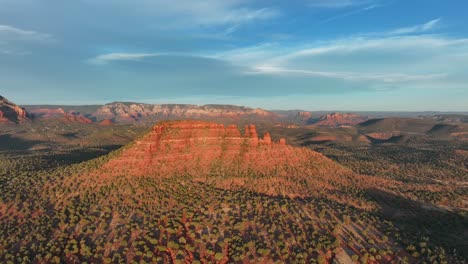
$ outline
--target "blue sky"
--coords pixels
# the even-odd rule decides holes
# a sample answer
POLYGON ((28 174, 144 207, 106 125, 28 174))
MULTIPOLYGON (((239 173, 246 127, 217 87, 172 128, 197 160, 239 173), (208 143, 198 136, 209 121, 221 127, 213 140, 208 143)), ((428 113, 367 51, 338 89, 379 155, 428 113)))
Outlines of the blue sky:
POLYGON ((117 101, 134 101, 152 103, 234 104, 271 109, 420 111, 427 110, 452 111, 468 111, 468 2, 464 0, 289 0, 207 0, 203 1, 185 0, 0 0, 0 94, 20 104, 90 104, 117 101))

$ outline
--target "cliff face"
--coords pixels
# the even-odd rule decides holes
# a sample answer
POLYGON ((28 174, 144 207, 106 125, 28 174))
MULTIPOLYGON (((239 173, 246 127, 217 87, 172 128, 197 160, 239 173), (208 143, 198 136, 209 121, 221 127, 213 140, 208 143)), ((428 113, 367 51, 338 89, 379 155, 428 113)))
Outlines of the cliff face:
POLYGON ((0 122, 10 122, 19 123, 27 119, 27 113, 24 109, 13 103, 9 101, 5 98, 1 96, 0 97, 0 122))
POLYGON ((131 147, 127 149, 117 158, 109 162, 105 167, 114 173, 123 173, 131 175, 142 175, 155 174, 166 176, 177 173, 181 174, 200 175, 209 174, 215 165, 222 169, 235 167, 239 168, 253 165, 253 161, 260 162, 255 165, 266 169, 274 163, 266 154, 270 155, 280 150, 284 151, 286 147, 284 139, 280 142, 273 142, 269 133, 259 138, 254 125, 246 126, 243 137, 237 126, 231 125, 226 127, 222 124, 200 121, 170 121, 154 126, 149 134, 140 139, 131 147), (261 156, 255 156, 261 152, 261 156))
POLYGON ((101 168, 87 176, 97 184, 121 177, 169 177, 186 176, 195 181, 210 184, 218 188, 231 189, 242 188, 270 195, 286 195, 292 197, 326 195, 338 200, 349 201, 348 193, 342 191, 348 186, 373 186, 384 183, 357 175, 321 154, 306 148, 300 148, 287 145, 285 139, 281 139, 277 142, 273 141, 268 133, 259 138, 254 124, 245 127, 243 133, 235 126, 226 126, 215 123, 200 121, 168 121, 154 126, 151 132, 123 150, 109 161, 101 168))
POLYGON ((110 119, 120 122, 127 123, 138 121, 151 121, 175 118, 179 119, 184 118, 190 119, 217 118, 233 118, 233 119, 245 117, 277 118, 277 114, 261 109, 255 109, 244 107, 225 105, 206 105, 202 106, 177 104, 171 105, 165 104, 159 105, 132 103, 111 103, 113 104, 104 105, 92 114, 99 120, 110 119))

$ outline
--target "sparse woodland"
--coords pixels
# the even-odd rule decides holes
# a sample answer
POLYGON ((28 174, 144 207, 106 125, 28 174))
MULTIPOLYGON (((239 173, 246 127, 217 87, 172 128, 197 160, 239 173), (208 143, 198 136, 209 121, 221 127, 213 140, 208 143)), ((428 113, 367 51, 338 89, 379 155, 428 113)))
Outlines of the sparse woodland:
POLYGON ((464 263, 468 257, 463 234, 467 232, 466 200, 467 194, 466 186, 447 184, 454 182, 466 182, 467 162, 466 156, 454 155, 454 146, 433 145, 443 150, 427 151, 416 147, 411 151, 393 146, 383 146, 378 149, 363 146, 355 152, 347 145, 322 145, 313 147, 359 175, 354 185, 333 177, 312 180, 292 179, 280 182, 295 195, 280 194, 276 195, 270 192, 272 177, 253 172, 242 175, 245 185, 227 184, 230 175, 219 175, 220 168, 213 167, 211 173, 201 180, 183 173, 173 177, 129 176, 124 173, 110 177, 96 177, 95 171, 126 150, 119 150, 96 159, 74 164, 54 159, 51 152, 31 153, 1 153, 0 161, 0 262, 5 263, 331 263, 335 260, 344 263, 464 263), (377 186, 359 184, 366 179, 377 186), (330 186, 339 188, 341 193, 335 191, 330 186))

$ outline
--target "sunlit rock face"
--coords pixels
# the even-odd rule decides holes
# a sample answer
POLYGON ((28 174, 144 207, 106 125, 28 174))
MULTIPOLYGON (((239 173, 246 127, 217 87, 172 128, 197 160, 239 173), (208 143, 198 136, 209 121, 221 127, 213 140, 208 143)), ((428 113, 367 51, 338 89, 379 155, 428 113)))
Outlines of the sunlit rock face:
POLYGON ((27 119, 27 111, 17 105, 9 101, 5 98, 1 96, 0 97, 0 122, 8 122, 19 123, 27 119))
MULTIPOLYGON (((350 188, 358 189, 381 185, 390 184, 381 180, 358 175, 321 154, 304 147, 296 147, 288 145, 285 139, 273 140, 268 132, 259 138, 255 125, 247 125, 242 132, 235 126, 202 121, 170 121, 159 123, 154 126, 148 134, 126 147, 119 153, 114 154, 105 165, 87 176, 96 186, 123 177, 188 177, 194 181, 207 184, 213 187, 232 190, 239 189, 245 189, 267 195, 297 197, 327 197, 337 201, 350 203, 350 198, 346 190, 350 188)), ((359 207, 364 207, 369 205, 352 202, 359 207)))
POLYGON ((280 158, 289 151, 291 147, 287 146, 283 138, 278 142, 273 142, 269 132, 259 139, 255 125, 245 126, 244 137, 235 125, 225 126, 221 124, 201 121, 174 121, 172 122, 165 122, 154 126, 151 132, 139 140, 132 146, 123 151, 121 155, 108 163, 105 167, 114 173, 123 173, 133 175, 156 175, 167 176, 173 174, 204 175, 218 169, 242 170, 244 169, 269 170, 282 163, 293 162, 293 156, 280 158))

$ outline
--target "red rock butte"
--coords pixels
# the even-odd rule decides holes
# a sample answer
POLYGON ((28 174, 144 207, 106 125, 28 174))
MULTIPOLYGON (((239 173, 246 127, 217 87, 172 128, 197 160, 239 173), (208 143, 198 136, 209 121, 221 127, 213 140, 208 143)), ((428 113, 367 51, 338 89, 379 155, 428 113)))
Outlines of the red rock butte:
POLYGON ((302 164, 311 156, 322 156, 322 155, 304 148, 297 148, 287 145, 284 137, 277 142, 272 141, 270 134, 266 133, 259 138, 255 125, 245 126, 243 136, 237 126, 233 125, 226 126, 216 123, 201 121, 169 121, 156 124, 149 133, 126 148, 116 157, 107 163, 104 167, 108 174, 135 175, 155 175, 168 176, 176 174, 187 174, 192 176, 209 174, 214 172, 219 173, 223 171, 227 173, 241 174, 247 170, 265 173, 273 171, 285 166, 302 164))
POLYGON ((368 177, 357 175, 321 154, 304 147, 295 147, 286 144, 286 140, 282 138, 278 142, 272 141, 270 134, 266 133, 259 138, 255 125, 246 125, 243 135, 235 125, 225 126, 221 124, 201 121, 170 121, 156 124, 149 133, 125 148, 111 159, 101 168, 84 177, 89 176, 93 181, 94 187, 120 176, 127 177, 143 176, 148 177, 161 177, 184 176, 191 177, 194 181, 212 184, 218 188, 242 188, 270 195, 286 195, 292 197, 303 197, 327 193, 335 199, 341 201, 349 201, 349 197, 340 190, 347 186, 377 186, 383 184, 382 180, 378 181, 368 177))
POLYGON ((2 96, 0 96, 0 123, 7 122, 21 123, 23 121, 27 119, 28 114, 24 109, 13 103, 9 101, 5 98, 2 96))

